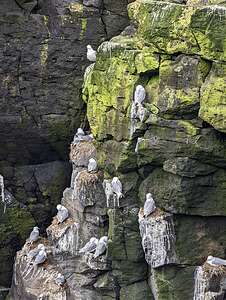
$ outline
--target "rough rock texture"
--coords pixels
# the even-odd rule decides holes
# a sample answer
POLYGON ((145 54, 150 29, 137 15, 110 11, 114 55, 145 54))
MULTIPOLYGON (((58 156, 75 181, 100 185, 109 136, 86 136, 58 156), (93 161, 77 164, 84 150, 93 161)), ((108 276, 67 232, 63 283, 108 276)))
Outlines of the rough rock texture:
POLYGON ((62 192, 69 182, 70 166, 64 162, 68 154, 68 146, 74 132, 80 125, 87 126, 84 111, 84 104, 81 98, 81 91, 84 70, 89 63, 86 58, 86 45, 90 44, 95 48, 102 42, 121 32, 128 23, 126 6, 128 1, 100 1, 99 9, 86 1, 68 0, 0 0, 0 7, 0 153, 0 172, 4 177, 6 192, 12 195, 16 205, 7 209, 6 218, 1 218, 0 231, 0 250, 1 254, 0 263, 0 285, 10 286, 10 276, 14 254, 21 246, 34 223, 38 224, 42 231, 49 225, 50 219, 55 212, 53 208, 60 201, 62 192), (18 218, 17 225, 8 222, 8 214, 16 214, 18 218), (22 231, 22 235, 18 232, 26 223, 26 234, 22 231))
POLYGON ((174 264, 178 262, 177 261, 175 250, 175 243, 176 239, 172 215, 161 213, 163 212, 155 212, 146 218, 143 217, 139 222, 139 227, 142 240, 142 244, 145 255, 145 258, 148 264, 153 268, 155 268, 170 264, 174 264))
MULTIPOLYGON (((83 91, 83 98, 87 105, 87 116, 96 141, 98 162, 105 172, 105 177, 110 178, 117 175, 121 179, 125 194, 131 197, 128 201, 126 196, 116 220, 112 220, 112 214, 109 210, 109 225, 114 229, 111 247, 112 251, 112 267, 121 270, 123 274, 121 281, 121 273, 117 274, 120 287, 123 280, 129 281, 140 272, 140 265, 131 269, 129 264, 117 264, 129 254, 123 251, 123 245, 130 241, 121 225, 120 216, 131 210, 137 210, 144 205, 146 193, 152 193, 158 209, 173 218, 174 225, 173 262, 169 264, 172 252, 161 254, 162 261, 158 266, 158 259, 152 261, 155 254, 154 244, 158 239, 143 240, 143 246, 149 266, 143 267, 143 278, 133 278, 133 284, 148 278, 147 292, 152 292, 154 298, 160 300, 169 300, 193 299, 194 291, 194 268, 203 264, 209 254, 224 258, 226 253, 225 224, 226 209, 225 202, 225 175, 226 159, 225 136, 225 67, 226 54, 225 43, 226 13, 225 6, 217 1, 164 1, 138 0, 129 5, 129 15, 136 29, 124 33, 101 45, 98 49, 97 60, 94 66, 87 71, 83 91), (146 92, 144 122, 130 118, 134 91, 139 83, 145 87, 146 92)), ((167 248, 167 237, 160 222, 155 226, 155 215, 146 220, 151 229, 149 236, 163 237, 162 246, 167 248)), ((140 252, 139 243, 133 241, 133 249, 140 252)), ((145 237, 145 226, 140 226, 141 236, 145 237)), ((126 222, 134 220, 133 216, 127 215, 126 222)), ((223 289, 221 297, 226 297, 223 289)), ((134 232, 139 229, 134 226, 134 232)))
MULTIPOLYGON (((199 291, 199 284, 194 279, 194 273, 198 265, 202 269, 208 255, 225 258, 226 248, 226 232, 225 179, 226 157, 224 121, 224 108, 225 84, 224 71, 226 55, 225 43, 226 9, 220 1, 206 2, 193 0, 189 1, 168 1, 137 0, 129 5, 129 14, 133 25, 109 42, 104 42, 98 49, 96 63, 86 70, 82 96, 87 105, 87 116, 94 138, 95 147, 89 143, 71 147, 71 157, 73 168, 71 187, 65 190, 62 203, 69 209, 71 218, 63 225, 52 224, 47 231, 50 245, 54 247, 50 261, 54 268, 58 265, 67 278, 69 294, 67 299, 113 299, 120 300, 124 299, 191 300, 199 291), (107 234, 109 240, 106 254, 95 260, 92 254, 79 256, 76 250, 87 242, 91 236, 99 237, 107 234), (115 176, 119 177, 123 188, 123 194, 118 207, 108 207, 101 182, 105 179, 111 180, 115 176), (142 84, 146 91, 144 122, 130 118, 134 91, 137 84, 142 84), (151 193, 158 209, 145 219, 141 214, 146 194, 151 193), (98 159, 100 172, 92 174, 86 173, 87 161, 92 155, 98 159), (161 245, 157 250, 156 243, 161 245)), ((207 300, 225 299, 226 294, 224 288, 224 269, 220 269, 219 278, 209 281, 198 299, 207 300)), ((23 294, 24 300, 29 299, 27 294, 29 289, 31 298, 37 299, 35 284, 29 285, 24 282, 18 284, 13 280, 12 295, 23 294)), ((15 264, 19 269, 20 279, 25 280, 18 259, 15 264)), ((198 278, 202 282, 202 273, 198 278)), ((48 291, 42 297, 47 297, 48 291)))
POLYGON ((193 299, 195 300, 210 299, 224 299, 226 285, 225 287, 226 281, 226 271, 225 267, 220 266, 216 266, 214 267, 207 264, 202 265, 204 266, 199 266, 195 271, 195 284, 194 295, 193 299))

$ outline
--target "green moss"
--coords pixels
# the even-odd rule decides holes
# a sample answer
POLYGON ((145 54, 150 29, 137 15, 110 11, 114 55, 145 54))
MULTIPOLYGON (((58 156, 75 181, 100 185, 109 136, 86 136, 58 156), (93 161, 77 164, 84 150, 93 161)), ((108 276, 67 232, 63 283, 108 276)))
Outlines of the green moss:
POLYGON ((31 228, 35 225, 34 220, 30 213, 24 209, 22 209, 15 207, 11 207, 13 208, 9 208, 6 210, 6 214, 2 217, 4 218, 2 223, 0 227, 0 241, 3 241, 10 238, 10 235, 15 235, 15 234, 19 236, 21 240, 25 240, 27 237, 31 228))
POLYGON ((208 78, 202 88, 201 93, 201 100, 200 105, 199 116, 208 123, 217 129, 223 132, 226 132, 226 109, 225 105, 226 101, 226 84, 225 80, 226 76, 226 68, 224 64, 214 63, 211 71, 208 78))
POLYGON ((150 48, 151 47, 144 47, 141 52, 142 53, 138 53, 135 58, 135 63, 137 71, 137 73, 140 73, 152 70, 158 69, 159 65, 159 59, 158 55, 154 54, 150 48))
POLYGON ((193 279, 194 267, 181 267, 171 266, 169 267, 165 267, 158 269, 153 270, 153 279, 156 289, 157 296, 159 300, 169 300, 188 299, 192 299, 193 295, 193 279))
POLYGON ((92 73, 87 79, 84 85, 84 90, 85 98, 88 99, 87 110, 87 115, 93 134, 100 139, 105 138, 107 134, 115 137, 119 140, 124 139, 129 137, 129 126, 130 106, 133 95, 134 86, 139 76, 134 74, 134 52, 130 53, 129 51, 125 51, 116 57, 114 55, 109 61, 108 56, 105 61, 105 53, 99 57, 92 73))
POLYGON ((87 27, 87 18, 82 18, 81 21, 81 25, 80 38, 83 39, 85 35, 87 27))

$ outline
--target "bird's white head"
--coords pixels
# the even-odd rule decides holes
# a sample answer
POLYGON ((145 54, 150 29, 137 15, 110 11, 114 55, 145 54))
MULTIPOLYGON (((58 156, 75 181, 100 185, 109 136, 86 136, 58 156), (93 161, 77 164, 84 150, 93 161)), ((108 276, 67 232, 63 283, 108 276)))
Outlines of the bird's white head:
POLYGON ((92 46, 91 45, 87 45, 87 50, 92 50, 92 46))
POLYGON ((58 204, 57 207, 56 207, 58 211, 62 209, 62 205, 60 204, 58 204))
POLYGON ((152 195, 151 193, 147 193, 146 196, 146 200, 151 201, 149 200, 153 200, 152 195))
POLYGON ((60 278, 64 276, 60 273, 58 273, 57 278, 60 278))
POLYGON ((32 229, 35 231, 39 231, 39 227, 36 226, 32 229))
POLYGON ((84 136, 85 134, 82 128, 78 128, 77 131, 77 135, 80 136, 84 136))
POLYGON ((112 182, 116 182, 120 180, 119 179, 118 177, 113 177, 112 182))
POLYGON ((213 257, 214 256, 208 256, 207 258, 207 262, 212 261, 213 257))
POLYGON ((100 238, 100 241, 106 243, 107 243, 108 239, 108 237, 106 236, 104 236, 100 238))
POLYGON ((93 158, 90 158, 89 161, 89 163, 95 163, 97 161, 93 158))
POLYGON ((38 244, 37 248, 40 250, 45 250, 45 248, 44 244, 38 244))
POLYGON ((145 88, 141 85, 137 85, 136 88, 136 90, 143 90, 145 88))

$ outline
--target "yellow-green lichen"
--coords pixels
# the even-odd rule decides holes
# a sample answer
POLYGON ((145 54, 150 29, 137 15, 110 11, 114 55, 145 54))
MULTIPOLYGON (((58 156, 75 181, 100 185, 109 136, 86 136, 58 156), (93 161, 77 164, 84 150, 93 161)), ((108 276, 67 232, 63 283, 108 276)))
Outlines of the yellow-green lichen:
POLYGON ((48 57, 48 45, 49 39, 46 39, 41 43, 40 48, 40 62, 42 67, 45 67, 46 65, 46 64, 48 57))
POLYGON ((81 26, 80 37, 82 40, 85 36, 86 31, 87 27, 87 18, 83 17, 85 18, 81 18, 81 26))

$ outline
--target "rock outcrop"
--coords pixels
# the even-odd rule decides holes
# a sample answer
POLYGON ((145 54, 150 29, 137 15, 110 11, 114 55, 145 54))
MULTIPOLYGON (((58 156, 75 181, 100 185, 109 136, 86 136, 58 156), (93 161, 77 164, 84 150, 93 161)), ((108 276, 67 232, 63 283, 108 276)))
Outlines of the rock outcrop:
MULTIPOLYGON (((19 207, 18 214, 21 218, 18 222, 18 227, 22 227, 28 221, 22 217, 20 212, 21 208, 25 216, 29 215, 27 229, 31 228, 35 222, 43 230, 48 226, 52 216, 55 212, 54 207, 59 200, 64 189, 69 184, 70 166, 66 162, 69 143, 76 129, 80 124, 86 125, 84 104, 81 98, 81 90, 84 70, 89 63, 86 58, 86 45, 91 44, 96 48, 100 43, 119 33, 128 23, 126 6, 127 0, 121 1, 116 4, 111 1, 100 1, 100 6, 96 7, 93 1, 61 0, 0 0, 0 7, 0 140, 0 173, 4 176, 5 190, 12 195, 16 204, 13 208, 19 207)), ((10 227, 3 217, 0 226, 0 245, 0 250, 2 254, 0 260, 0 285, 10 286, 13 257, 24 242, 24 234, 18 236, 16 226, 10 227), (4 238, 7 231, 9 238, 4 238), (10 251, 6 250, 9 245, 10 251)), ((10 207, 5 214, 11 213, 10 207)))
MULTIPOLYGON (((72 145, 70 157, 73 163, 71 186, 64 191, 62 203, 70 211, 70 219, 60 225, 53 222, 47 231, 50 248, 49 266, 40 266, 36 277, 43 289, 42 299, 52 299, 54 294, 42 278, 42 273, 52 268, 65 276, 67 283, 65 287, 66 299, 97 300, 153 299, 158 300, 212 300, 225 298, 225 271, 223 266, 217 270, 206 267, 205 260, 210 255, 225 258, 226 244, 225 170, 226 164, 224 99, 225 95, 225 51, 226 9, 219 1, 206 2, 196 1, 166 1, 138 0, 128 5, 132 25, 120 35, 101 45, 97 52, 97 61, 86 70, 83 91, 83 99, 87 105, 87 115, 94 141, 72 145), (80 254, 78 250, 93 237, 99 238, 108 235, 107 252, 98 257, 91 253, 80 254), (130 117, 135 88, 140 84, 146 89, 143 118, 130 117), (116 176, 122 184, 122 196, 116 206, 113 195, 108 197, 106 186, 116 176), (151 193, 157 209, 144 219, 141 213, 147 193, 151 193), (91 174, 87 170, 87 164, 90 157, 98 160, 99 171, 91 174)), ((20 294, 23 300, 38 299, 35 282, 26 283, 20 258, 25 256, 26 244, 16 259, 12 295, 17 300, 20 294), (14 279, 19 276, 21 283, 14 279)))

